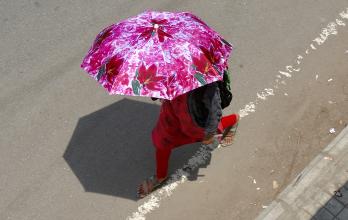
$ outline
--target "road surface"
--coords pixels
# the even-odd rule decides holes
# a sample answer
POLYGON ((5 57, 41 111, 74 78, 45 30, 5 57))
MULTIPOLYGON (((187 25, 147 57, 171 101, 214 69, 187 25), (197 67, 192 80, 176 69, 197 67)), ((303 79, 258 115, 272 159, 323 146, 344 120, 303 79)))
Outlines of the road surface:
MULTIPOLYGON (((37 220, 56 219, 86 220, 91 219, 252 219, 277 196, 280 191, 341 131, 348 121, 348 2, 344 0, 329 1, 325 0, 233 1, 224 0, 218 1, 137 1, 111 0, 95 1, 22 1, 4 1, 0 2, 0 78, 0 219, 33 219, 37 220), (232 74, 234 99, 232 105, 224 113, 239 112, 243 115, 234 145, 228 148, 216 148, 206 159, 204 164, 190 174, 188 179, 173 185, 167 192, 155 193, 154 197, 137 200, 135 194, 137 183, 153 173, 154 165, 150 133, 159 113, 159 104, 148 99, 136 97, 110 96, 78 67, 97 33, 106 26, 139 13, 147 9, 173 11, 191 11, 205 21, 234 45, 235 49, 229 62, 232 74)), ((200 146, 196 144, 175 150, 171 159, 171 173, 174 173, 195 156, 200 146)))

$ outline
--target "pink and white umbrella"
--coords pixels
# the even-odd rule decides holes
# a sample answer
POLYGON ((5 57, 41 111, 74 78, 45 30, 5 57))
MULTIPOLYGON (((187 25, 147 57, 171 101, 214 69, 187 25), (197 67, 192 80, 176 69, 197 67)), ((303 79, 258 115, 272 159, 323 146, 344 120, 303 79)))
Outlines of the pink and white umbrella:
POLYGON ((227 60, 233 47, 217 33, 200 19, 191 13, 185 12, 176 13, 166 12, 145 11, 137 16, 122 21, 106 28, 98 34, 92 46, 80 66, 99 82, 111 94, 154 97, 171 100, 180 95, 206 84, 224 79, 222 74, 227 65, 227 60))

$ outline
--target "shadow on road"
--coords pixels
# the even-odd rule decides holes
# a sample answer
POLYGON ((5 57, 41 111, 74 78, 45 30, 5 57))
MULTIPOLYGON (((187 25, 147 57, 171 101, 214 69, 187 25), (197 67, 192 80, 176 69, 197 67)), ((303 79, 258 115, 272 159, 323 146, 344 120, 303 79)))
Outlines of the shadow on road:
MULTIPOLYGON (((139 102, 128 99, 124 99, 79 119, 71 139, 63 156, 66 161, 87 192, 99 193, 133 200, 137 200, 136 195, 136 188, 141 181, 154 173, 155 165, 154 154, 155 150, 152 145, 151 136, 152 129, 156 122, 160 107, 158 105, 139 102)), ((170 172, 180 168, 192 157, 199 148, 199 144, 195 144, 175 149, 172 154, 170 165, 170 172)), ((197 180, 198 169, 190 174, 190 180, 197 180)), ((210 156, 201 167, 206 166, 210 163, 210 156)))

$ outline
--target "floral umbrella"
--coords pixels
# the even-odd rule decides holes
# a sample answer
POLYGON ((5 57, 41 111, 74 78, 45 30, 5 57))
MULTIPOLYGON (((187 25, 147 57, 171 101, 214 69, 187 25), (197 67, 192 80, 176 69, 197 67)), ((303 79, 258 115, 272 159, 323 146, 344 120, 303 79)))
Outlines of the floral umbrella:
POLYGON ((180 95, 211 82, 222 80, 222 72, 227 66, 227 60, 232 49, 231 45, 227 42, 216 32, 196 16, 187 12, 174 13, 168 12, 145 11, 137 16, 124 20, 119 23, 111 25, 98 34, 92 46, 80 66, 107 89, 110 94, 116 94, 138 96, 144 96, 167 99, 171 100, 180 95))

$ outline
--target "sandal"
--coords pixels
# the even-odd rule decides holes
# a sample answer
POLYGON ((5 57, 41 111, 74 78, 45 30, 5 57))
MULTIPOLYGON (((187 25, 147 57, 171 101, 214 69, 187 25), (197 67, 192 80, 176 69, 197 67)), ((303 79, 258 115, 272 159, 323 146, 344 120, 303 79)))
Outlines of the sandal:
POLYGON ((154 191, 158 188, 164 185, 164 184, 167 179, 166 177, 163 181, 158 181, 158 180, 154 174, 153 176, 149 177, 141 183, 139 187, 138 188, 137 194, 138 198, 143 198, 149 194, 154 191))

